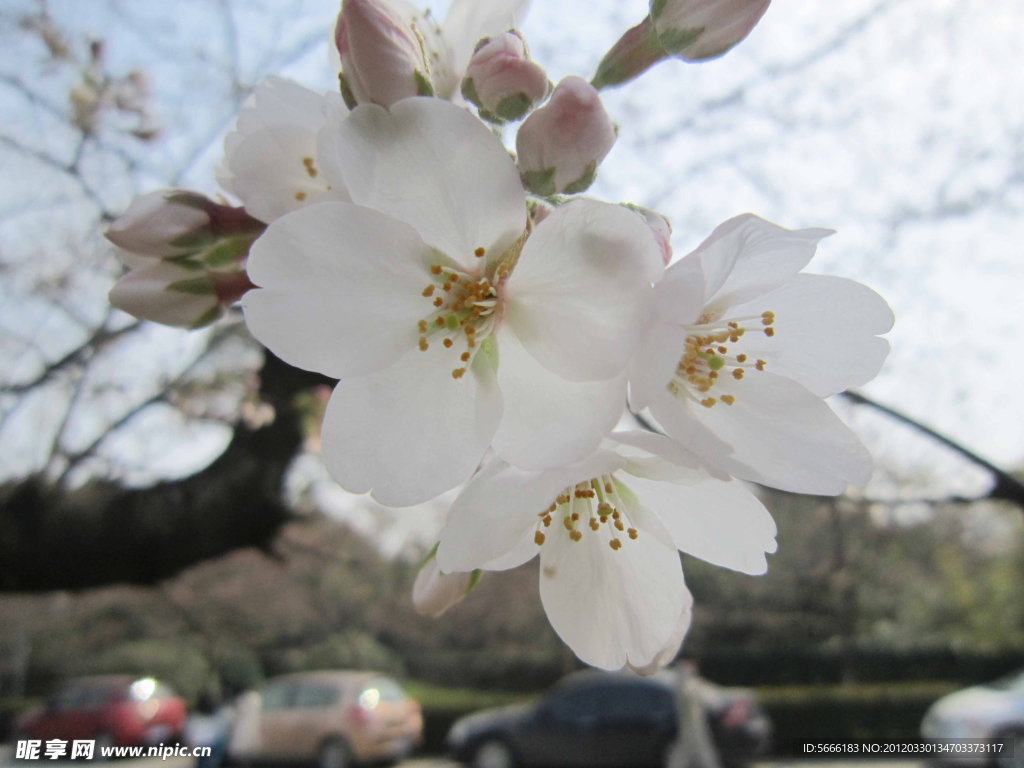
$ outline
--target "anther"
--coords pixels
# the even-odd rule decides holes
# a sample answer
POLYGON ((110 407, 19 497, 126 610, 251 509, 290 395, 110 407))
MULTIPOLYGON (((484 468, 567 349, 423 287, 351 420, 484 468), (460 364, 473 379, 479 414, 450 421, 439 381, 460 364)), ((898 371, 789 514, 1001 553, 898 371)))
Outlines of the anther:
POLYGON ((710 408, 714 406, 716 402, 716 398, 706 398, 700 401, 701 405, 707 408, 710 408))
POLYGON ((431 268, 431 273, 435 275, 440 275, 442 272, 442 267, 439 265, 432 265, 431 268))
POLYGON ((432 284, 424 288, 422 292, 422 296, 429 297, 433 295, 435 288, 436 287, 432 284))
POLYGON ((452 375, 453 379, 457 379, 461 378, 464 374, 466 369, 464 368, 457 368, 452 371, 452 375))
POLYGON ((756 361, 755 368, 759 371, 763 371, 766 364, 766 361, 759 359, 756 361))
POLYGON ((722 354, 725 354, 727 351, 727 347, 723 346, 719 346, 718 348, 717 346, 717 351, 722 354))
POLYGON ((737 361, 741 363, 745 362, 747 359, 747 355, 745 354, 739 354, 741 355, 737 355, 737 361))
POLYGON ((604 486, 605 492, 611 494, 613 491, 613 487, 611 483, 610 482, 606 482, 604 486))
POLYGON ((482 247, 477 247, 474 252, 474 255, 478 258, 482 258, 485 254, 485 249, 482 247))
POLYGON ((620 521, 622 520, 615 520, 614 523, 615 528, 620 531, 624 530, 624 524, 620 521))
POLYGON ((460 359, 464 362, 468 362, 471 356, 469 352, 468 351, 461 354, 460 359))
POLYGON ((441 316, 438 316, 435 320, 435 325, 439 327, 441 327, 445 325, 445 318, 441 316))
POLYGON ((419 349, 422 351, 426 351, 429 345, 428 344, 425 337, 419 337, 419 349))
POLYGON ((732 375, 737 380, 741 380, 743 377, 743 370, 739 368, 734 369, 732 375))
POLYGON ((580 541, 582 538, 582 533, 578 531, 574 530, 570 532, 570 539, 576 542, 580 541))
POLYGON ((453 284, 458 283, 458 275, 454 273, 447 275, 447 278, 448 282, 453 284))
POLYGON ((418 324, 419 331, 422 333, 426 333, 427 331, 427 324, 425 320, 421 320, 418 324))
POLYGON ((309 176, 312 177, 317 177, 317 171, 314 165, 314 159, 311 157, 304 157, 302 162, 306 169, 309 176))
POLYGON ((613 519, 617 520, 620 518, 620 514, 617 510, 613 510, 611 515, 613 519))
POLYGON ((638 536, 638 532, 637 530, 633 528, 629 528, 627 532, 631 540, 636 540, 638 536))
POLYGON ((442 289, 446 292, 450 291, 451 289, 451 283, 447 281, 442 285, 442 289))
POLYGON ((620 540, 614 537, 609 543, 611 548, 616 551, 620 549, 622 545, 620 540))
POLYGON ((722 395, 721 400, 728 405, 732 405, 735 401, 734 396, 730 395, 722 395))
POLYGON ((764 329, 764 332, 766 336, 770 337, 774 336, 775 331, 773 327, 768 327, 764 329))
POLYGON ((545 540, 545 536, 541 531, 537 531, 534 538, 535 544, 539 546, 543 544, 545 540))
POLYGON ((442 297, 439 296, 434 299, 433 305, 436 307, 440 307, 443 305, 444 301, 442 297))
POLYGON ((567 516, 563 518, 563 524, 566 529, 570 531, 573 531, 572 523, 571 519, 567 516))
POLYGON ((589 523, 592 530, 594 531, 598 531, 599 529, 599 524, 596 519, 591 518, 589 523))
POLYGON ((305 200, 307 195, 306 194, 306 193, 302 191, 297 191, 294 196, 296 200, 301 202, 305 200))
POLYGON ((545 527, 550 527, 552 520, 551 516, 550 515, 546 515, 543 519, 543 523, 545 527))

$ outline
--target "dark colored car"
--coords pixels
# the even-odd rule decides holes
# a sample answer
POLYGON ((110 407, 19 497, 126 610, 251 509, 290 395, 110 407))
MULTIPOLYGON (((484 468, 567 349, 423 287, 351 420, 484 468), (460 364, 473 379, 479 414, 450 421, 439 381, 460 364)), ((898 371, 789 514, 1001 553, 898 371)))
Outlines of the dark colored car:
POLYGON ((73 679, 64 684, 49 700, 46 707, 31 711, 20 717, 15 726, 16 738, 42 740, 59 739, 70 740, 96 740, 96 751, 105 746, 143 746, 180 740, 186 714, 186 703, 166 685, 151 678, 138 678, 127 676, 98 676, 73 679))
MULTIPOLYGON (((448 733, 447 744, 452 757, 475 768, 512 768, 516 766, 664 766, 676 736, 677 726, 673 676, 665 673, 652 678, 612 673, 584 672, 568 676, 536 703, 482 711, 458 720, 448 733)), ((749 690, 723 688, 701 681, 699 697, 706 710, 713 739, 724 765, 742 765, 766 748, 771 725, 749 690)))

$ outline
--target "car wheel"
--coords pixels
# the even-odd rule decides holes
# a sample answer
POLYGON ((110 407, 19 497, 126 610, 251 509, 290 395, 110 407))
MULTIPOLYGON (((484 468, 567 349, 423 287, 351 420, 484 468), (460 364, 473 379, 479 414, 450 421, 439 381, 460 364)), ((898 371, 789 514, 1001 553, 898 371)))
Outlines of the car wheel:
POLYGON ((996 758, 992 761, 992 765, 1002 768, 1024 768, 1024 728, 1007 728, 997 733, 992 741, 1005 742, 1004 753, 1013 750, 1013 757, 996 758))
POLYGON ((351 761, 348 749, 344 742, 338 739, 331 739, 323 744, 319 752, 317 760, 317 768, 349 768, 351 761))
POLYGON ((516 764, 515 756, 511 748, 505 743, 499 740, 487 740, 480 744, 474 752, 471 764, 471 768, 515 768, 516 764))

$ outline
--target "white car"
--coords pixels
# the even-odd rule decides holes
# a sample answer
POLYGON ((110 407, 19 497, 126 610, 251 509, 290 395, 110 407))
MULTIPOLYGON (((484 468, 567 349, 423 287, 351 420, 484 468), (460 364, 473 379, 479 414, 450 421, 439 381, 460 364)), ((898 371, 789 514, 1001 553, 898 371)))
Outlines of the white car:
POLYGON ((927 712, 921 724, 921 737, 927 741, 957 739, 1005 740, 1015 746, 1012 757, 1005 753, 1001 760, 997 754, 984 757, 973 757, 966 754, 942 754, 942 763, 955 762, 966 765, 1024 766, 1024 669, 1013 674, 990 683, 976 686, 952 693, 936 701, 927 712))

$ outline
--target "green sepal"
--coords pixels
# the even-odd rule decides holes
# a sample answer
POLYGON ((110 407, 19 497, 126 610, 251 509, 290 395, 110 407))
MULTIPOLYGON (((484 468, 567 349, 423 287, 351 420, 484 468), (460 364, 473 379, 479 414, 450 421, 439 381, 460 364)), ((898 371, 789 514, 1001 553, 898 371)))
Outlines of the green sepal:
POLYGON ((651 0, 650 5, 650 15, 652 20, 656 21, 664 11, 668 0, 651 0))
POLYGON ((197 250, 207 246, 214 241, 212 233, 208 227, 203 227, 192 232, 181 235, 174 239, 169 241, 170 245, 177 248, 193 248, 197 250))
POLYGON ((469 582, 466 589, 465 594, 467 595, 476 587, 480 580, 482 575, 482 569, 476 569, 472 571, 469 582))
POLYGON ((524 93, 516 93, 502 99, 498 104, 495 110, 497 116, 506 121, 516 121, 521 119, 529 112, 533 105, 532 99, 524 93))
POLYGON ((210 268, 224 267, 233 265, 247 255, 254 238, 248 234, 223 238, 201 254, 200 258, 210 268))
POLYGON ((164 290, 193 295, 212 295, 216 292, 213 280, 207 275, 200 277, 181 280, 169 283, 164 290))
POLYGON ((555 185, 555 179, 556 169, 553 168, 536 171, 527 171, 522 174, 522 178, 523 182, 528 189, 535 194, 542 197, 548 197, 555 194, 556 190, 555 185))
POLYGON ((576 194, 584 191, 591 186, 596 177, 597 166, 597 162, 593 162, 586 167, 583 174, 576 180, 565 187, 563 192, 567 194, 576 194))
POLYGON ((188 270, 195 271, 205 270, 206 266, 202 262, 197 260, 197 253, 192 253, 173 257, 165 258, 161 261, 175 265, 188 270))
POLYGON ((420 562, 416 570, 420 570, 429 563, 432 558, 434 558, 439 547, 439 542, 436 542, 432 549, 429 552, 420 562))
POLYGON ((482 104, 475 87, 474 81, 469 76, 463 78, 461 85, 461 94, 465 99, 479 108, 482 108, 482 104))
POLYGON ((433 97, 435 94, 435 90, 431 82, 428 77, 418 70, 414 70, 413 74, 416 84, 418 96, 433 97))
POLYGON ((705 30, 704 26, 699 28, 683 29, 668 29, 658 35, 658 39, 663 48, 670 54, 675 55, 680 55, 688 48, 693 45, 705 30))
POLYGON ((354 109, 359 105, 352 90, 348 82, 343 73, 339 73, 338 77, 341 95, 346 105, 350 111, 354 109))
POLYGON ((223 310, 219 305, 215 305, 204 313, 195 321, 189 327, 190 330, 198 330, 211 324, 221 317, 223 310))

